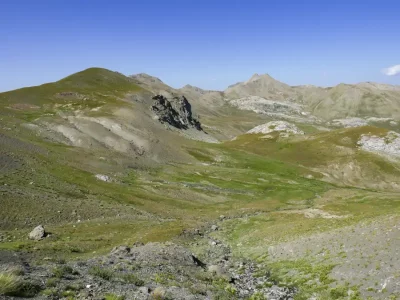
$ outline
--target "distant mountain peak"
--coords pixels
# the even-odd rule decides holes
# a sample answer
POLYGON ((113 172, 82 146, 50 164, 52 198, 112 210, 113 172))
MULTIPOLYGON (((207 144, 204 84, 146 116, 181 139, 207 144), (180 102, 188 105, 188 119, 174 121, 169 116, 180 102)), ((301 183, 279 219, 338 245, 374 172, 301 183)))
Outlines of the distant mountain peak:
POLYGON ((211 90, 207 90, 188 84, 187 84, 178 90, 182 91, 181 92, 189 94, 195 94, 199 96, 214 92, 216 92, 211 90))
POLYGON ((250 79, 245 82, 246 83, 248 83, 262 79, 267 80, 272 80, 276 81, 275 79, 268 74, 267 73, 265 74, 261 74, 261 75, 257 73, 256 73, 252 75, 250 79))
POLYGON ((191 84, 186 84, 185 86, 180 89, 182 89, 193 90, 199 92, 204 92, 206 91, 198 87, 190 85, 191 84))
POLYGON ((148 81, 161 83, 164 84, 164 82, 160 79, 156 77, 149 75, 145 73, 139 73, 129 76, 130 77, 138 80, 142 80, 144 79, 148 81))
POLYGON ((256 74, 253 74, 249 80, 248 81, 248 82, 252 81, 257 80, 261 77, 260 76, 258 73, 254 73, 256 74))
POLYGON ((184 89, 182 88, 186 89, 198 89, 198 88, 189 84, 187 84, 181 88, 184 89))

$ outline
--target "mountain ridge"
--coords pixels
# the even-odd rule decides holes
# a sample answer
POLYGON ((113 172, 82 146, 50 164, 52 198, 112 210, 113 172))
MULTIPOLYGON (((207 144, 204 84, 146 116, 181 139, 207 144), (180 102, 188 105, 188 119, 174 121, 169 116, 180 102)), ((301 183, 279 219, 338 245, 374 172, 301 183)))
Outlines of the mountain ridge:
MULTIPOLYGON (((183 86, 179 88, 173 88, 176 89, 182 89, 186 87, 190 87, 204 91, 223 92, 229 88, 239 84, 252 82, 263 77, 268 78, 286 85, 293 88, 300 87, 310 87, 324 89, 330 89, 336 87, 340 85, 369 85, 385 87, 390 88, 400 89, 400 84, 392 84, 377 82, 369 81, 365 81, 354 83, 347 83, 343 82, 335 85, 327 86, 321 86, 310 84, 290 85, 282 81, 278 80, 273 77, 268 73, 260 74, 254 73, 251 77, 242 81, 239 81, 233 84, 229 85, 225 88, 220 90, 211 89, 207 89, 188 83, 183 86)), ((123 76, 132 78, 134 79, 145 78, 167 85, 159 77, 153 76, 147 73, 139 73, 128 75, 126 75, 117 71, 112 71, 112 70, 100 67, 90 67, 79 71, 75 72, 71 74, 54 81, 46 82, 38 85, 26 86, 14 89, 4 91, 0 92, 2 94, 22 89, 40 86, 46 84, 58 82, 71 77, 72 76, 77 75, 81 73, 86 73, 98 71, 105 71, 114 73, 119 74, 123 76)))
POLYGON ((355 117, 368 118, 372 117, 379 118, 400 118, 400 86, 368 82, 363 82, 355 84, 348 84, 342 83, 335 86, 326 88, 308 85, 304 86, 290 86, 275 79, 268 74, 253 74, 248 80, 234 84, 223 91, 217 91, 205 90, 188 84, 181 88, 177 89, 167 85, 159 78, 143 73, 127 76, 120 73, 101 68, 89 68, 53 82, 34 87, 29 87, 1 93, 0 97, 11 103, 13 102, 12 98, 25 99, 26 103, 34 105, 48 98, 54 98, 51 89, 62 89, 67 93, 68 89, 85 90, 95 89, 97 93, 102 90, 106 91, 110 90, 119 91, 121 97, 130 90, 138 91, 142 89, 154 94, 161 94, 168 98, 173 98, 184 94, 193 105, 195 109, 205 115, 211 115, 213 111, 222 113, 223 107, 227 104, 233 104, 237 109, 254 111, 258 113, 270 115, 275 108, 271 105, 283 105, 289 107, 293 104, 300 105, 297 114, 309 114, 327 121, 355 117))

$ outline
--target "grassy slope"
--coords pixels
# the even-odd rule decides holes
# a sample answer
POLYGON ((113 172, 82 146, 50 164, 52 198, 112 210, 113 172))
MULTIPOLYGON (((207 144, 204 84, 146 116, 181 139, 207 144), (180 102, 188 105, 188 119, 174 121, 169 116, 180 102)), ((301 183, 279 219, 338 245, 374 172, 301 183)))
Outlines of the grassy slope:
MULTIPOLYGON (((326 232, 326 234, 338 228, 347 228, 345 232, 353 230, 351 226, 364 222, 375 222, 380 223, 388 217, 398 215, 400 211, 400 199, 397 193, 367 189, 359 189, 352 187, 338 187, 330 186, 309 201, 304 201, 304 207, 317 208, 341 218, 306 217, 302 209, 292 210, 289 206, 287 213, 279 210, 266 214, 229 220, 221 223, 222 230, 214 234, 216 238, 223 240, 232 246, 236 255, 258 259, 260 263, 266 263, 280 282, 294 283, 302 289, 297 299, 307 299, 315 293, 320 294, 323 299, 335 299, 347 296, 348 289, 359 290, 356 286, 361 283, 368 283, 368 274, 360 271, 363 276, 357 276, 349 282, 341 282, 339 286, 334 287, 336 281, 329 276, 333 268, 337 265, 337 261, 343 261, 343 251, 337 252, 333 251, 327 255, 325 261, 317 260, 312 255, 290 260, 270 260, 268 251, 273 247, 288 243, 296 244, 297 239, 309 237, 326 232), (333 265, 330 260, 335 261, 333 265)), ((335 147, 342 147, 354 149, 361 134, 370 133, 377 135, 385 135, 387 131, 383 129, 372 127, 362 127, 317 134, 312 138, 305 139, 283 140, 276 139, 270 140, 262 139, 260 135, 246 135, 225 144, 228 147, 284 161, 290 165, 302 166, 327 172, 331 163, 340 161, 344 164, 354 161, 370 175, 364 178, 366 185, 383 174, 383 178, 399 178, 399 168, 397 164, 386 160, 376 155, 360 151, 337 151, 335 147)), ((378 295, 364 289, 360 291, 364 297, 369 296, 383 298, 396 295, 389 292, 378 295)), ((358 291, 353 296, 358 299, 358 291)), ((342 239, 341 243, 347 243, 342 239)))
POLYGON ((368 188, 368 184, 372 186, 378 181, 396 181, 400 174, 400 170, 399 165, 376 155, 359 150, 357 150, 357 143, 362 134, 368 134, 380 136, 386 135, 387 129, 380 128, 369 126, 346 129, 342 129, 329 132, 318 133, 306 138, 300 138, 289 140, 284 139, 280 140, 276 138, 271 140, 263 139, 261 135, 245 135, 233 141, 229 142, 229 146, 234 148, 241 149, 247 152, 264 155, 283 161, 297 165, 299 165, 325 173, 330 173, 333 165, 344 168, 347 164, 353 164, 360 167, 359 171, 355 171, 348 176, 343 175, 343 178, 335 181, 338 183, 348 185, 347 179, 352 179, 352 184, 358 186, 368 188))
POLYGON ((0 93, 0 114, 4 125, 12 126, 19 122, 31 121, 46 114, 52 116, 61 111, 69 111, 78 109, 83 110, 107 105, 112 106, 116 105, 121 106, 125 104, 121 100, 124 95, 128 93, 139 93, 145 91, 135 84, 127 77, 119 73, 99 68, 90 68, 67 77, 56 82, 44 84, 39 86, 29 87, 3 93, 0 93), (70 95, 60 95, 60 93, 74 93, 70 95))

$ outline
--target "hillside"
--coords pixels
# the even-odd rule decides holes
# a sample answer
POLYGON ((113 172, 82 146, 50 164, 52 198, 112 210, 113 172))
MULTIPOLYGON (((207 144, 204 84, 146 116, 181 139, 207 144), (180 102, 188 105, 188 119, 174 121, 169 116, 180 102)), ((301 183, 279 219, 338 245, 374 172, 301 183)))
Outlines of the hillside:
POLYGON ((364 299, 389 299, 400 295, 397 279, 399 266, 395 257, 399 246, 400 136, 395 121, 398 87, 373 84, 343 85, 327 89, 315 87, 291 87, 265 75, 255 75, 248 81, 231 86, 224 92, 203 90, 192 86, 174 89, 155 77, 143 74, 128 77, 105 69, 91 68, 52 83, 21 89, 0 94, 0 297, 28 296, 40 299, 364 299), (42 224, 47 234, 36 228, 37 240, 28 238, 29 232, 42 224), (374 102, 363 93, 372 93, 386 100, 374 102), (383 103, 393 105, 391 112, 386 114, 383 103))

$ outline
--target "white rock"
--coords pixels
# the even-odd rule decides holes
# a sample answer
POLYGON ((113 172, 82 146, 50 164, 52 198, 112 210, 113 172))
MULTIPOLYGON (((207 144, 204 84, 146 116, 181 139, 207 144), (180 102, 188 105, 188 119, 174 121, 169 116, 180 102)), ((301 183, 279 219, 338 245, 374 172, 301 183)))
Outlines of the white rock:
POLYGON ((274 100, 266 99, 261 97, 255 96, 249 96, 242 98, 236 99, 229 102, 230 104, 243 110, 251 110, 257 113, 265 114, 274 113, 292 113, 300 115, 303 110, 301 106, 297 104, 289 102, 274 100))
POLYGON ((99 180, 107 182, 111 182, 112 181, 110 177, 106 175, 98 174, 96 174, 95 177, 99 180))
POLYGON ((366 119, 370 122, 376 122, 381 123, 394 121, 394 119, 390 118, 384 118, 374 117, 370 117, 366 119))
POLYGON ((272 121, 265 124, 260 125, 254 128, 247 132, 248 133, 252 134, 256 134, 260 133, 265 134, 278 131, 284 133, 282 137, 286 136, 289 134, 296 134, 301 135, 305 133, 302 131, 295 125, 285 121, 272 121))
POLYGON ((373 135, 369 135, 365 134, 361 136, 360 141, 359 139, 358 144, 362 150, 366 151, 373 152, 380 154, 385 154, 391 156, 400 156, 400 134, 396 133, 397 132, 389 131, 385 137, 380 137, 373 135))
POLYGON ((348 128, 351 127, 359 127, 368 125, 368 123, 366 120, 359 118, 353 117, 355 118, 338 119, 332 120, 332 125, 335 126, 348 128))

